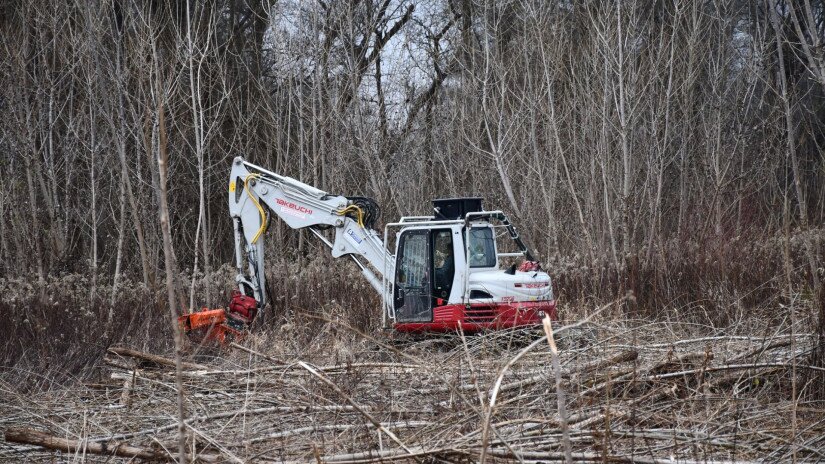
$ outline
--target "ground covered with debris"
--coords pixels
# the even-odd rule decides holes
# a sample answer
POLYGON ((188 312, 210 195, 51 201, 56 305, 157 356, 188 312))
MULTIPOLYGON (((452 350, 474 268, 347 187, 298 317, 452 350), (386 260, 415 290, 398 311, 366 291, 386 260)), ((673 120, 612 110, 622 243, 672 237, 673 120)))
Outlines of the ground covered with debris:
MULTIPOLYGON (((807 398, 804 379, 822 371, 807 365, 807 355, 816 339, 805 331, 755 320, 722 329, 695 324, 614 319, 601 315, 583 324, 554 323, 557 359, 544 331, 536 329, 481 334, 410 338, 388 333, 364 334, 338 322, 317 322, 310 333, 293 325, 253 336, 221 350, 190 349, 183 367, 188 459, 203 462, 528 462, 565 460, 567 454, 577 462, 825 461, 825 405, 807 398)), ((8 461, 56 462, 81 460, 124 463, 132 458, 167 461, 177 453, 177 394, 172 353, 149 353, 124 347, 110 349, 96 378, 79 380, 41 392, 24 392, 6 380, 0 387, 0 424, 7 440, 0 442, 0 459, 8 461)))

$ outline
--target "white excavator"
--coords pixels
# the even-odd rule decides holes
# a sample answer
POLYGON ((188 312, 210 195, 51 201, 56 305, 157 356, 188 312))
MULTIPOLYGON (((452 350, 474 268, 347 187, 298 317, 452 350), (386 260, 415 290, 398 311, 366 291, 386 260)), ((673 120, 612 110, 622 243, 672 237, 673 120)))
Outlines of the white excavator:
POLYGON ((333 195, 286 176, 281 176, 236 156, 233 162, 228 184, 228 201, 234 232, 237 289, 226 309, 205 309, 180 316, 179 321, 185 332, 195 338, 225 341, 242 337, 257 314, 269 305, 265 279, 265 235, 271 216, 277 216, 293 229, 306 229, 329 248, 333 257, 350 257, 382 300, 382 325, 402 332, 447 331, 463 330, 469 332, 540 324, 545 315, 557 320, 556 306, 550 276, 544 272, 503 211, 483 211, 481 198, 454 198, 433 200, 433 215, 403 217, 396 222, 384 224, 383 237, 374 228, 380 214, 379 206, 371 198, 333 195), (499 237, 511 239, 513 252, 499 252, 499 237), (505 259, 523 260, 501 269, 501 262, 505 259), (392 251, 387 247, 392 233, 395 245, 392 251))

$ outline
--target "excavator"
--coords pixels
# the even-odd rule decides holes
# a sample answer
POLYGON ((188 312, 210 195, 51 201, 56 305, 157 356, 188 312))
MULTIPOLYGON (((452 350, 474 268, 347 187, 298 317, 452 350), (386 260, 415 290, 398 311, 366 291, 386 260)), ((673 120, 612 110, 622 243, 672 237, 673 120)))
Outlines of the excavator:
POLYGON ((543 270, 503 211, 484 211, 481 198, 449 198, 432 200, 433 214, 425 216, 405 216, 394 222, 384 224, 382 236, 375 228, 381 209, 371 198, 330 194, 292 178, 279 175, 236 156, 233 161, 228 184, 228 201, 234 232, 237 289, 233 291, 227 308, 204 309, 179 316, 179 325, 192 339, 225 342, 242 338, 257 315, 269 305, 265 276, 265 236, 271 217, 276 215, 290 228, 307 230, 329 248, 333 257, 349 257, 381 298, 383 326, 401 332, 446 332, 460 330, 470 332, 539 325, 545 316, 557 320, 556 304, 550 276, 543 270), (500 252, 499 239, 510 239, 512 252, 500 252), (508 266, 501 265, 506 259, 522 261, 508 266), (388 238, 392 238, 395 246, 390 250, 388 238))

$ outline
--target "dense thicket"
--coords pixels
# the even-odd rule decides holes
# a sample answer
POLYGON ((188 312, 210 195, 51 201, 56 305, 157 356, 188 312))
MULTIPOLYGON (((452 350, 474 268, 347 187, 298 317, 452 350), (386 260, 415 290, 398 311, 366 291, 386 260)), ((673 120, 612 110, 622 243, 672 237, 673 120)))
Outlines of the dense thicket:
MULTIPOLYGON (((226 178, 232 157, 239 155, 333 193, 372 196, 384 207, 384 219, 427 212, 431 197, 478 195, 511 214, 556 278, 561 294, 568 299, 605 298, 632 288, 648 312, 669 305, 718 309, 763 303, 769 295, 797 293, 810 303, 821 297, 822 223, 825 213, 825 33, 823 0, 667 0, 663 1, 399 0, 311 1, 225 0, 193 2, 73 0, 65 2, 5 1, 0 20, 0 275, 38 278, 78 273, 88 275, 91 298, 103 298, 96 289, 128 278, 154 288, 163 282, 163 251, 158 216, 158 156, 164 148, 169 154, 169 197, 176 264, 189 275, 209 273, 231 259, 233 247, 225 203, 226 178)), ((306 237, 275 222, 270 244, 295 261, 323 252, 306 237)))

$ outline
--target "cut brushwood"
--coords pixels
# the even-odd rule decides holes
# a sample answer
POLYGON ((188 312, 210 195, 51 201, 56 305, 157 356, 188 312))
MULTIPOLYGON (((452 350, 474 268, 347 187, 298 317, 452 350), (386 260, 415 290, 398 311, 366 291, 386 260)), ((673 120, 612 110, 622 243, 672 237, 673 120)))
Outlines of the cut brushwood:
MULTIPOLYGON (((35 445, 49 449, 72 453, 77 452, 121 457, 125 458, 164 462, 174 461, 175 457, 162 450, 134 446, 127 444, 113 441, 109 442, 91 442, 87 440, 74 440, 56 436, 31 428, 13 428, 5 430, 5 440, 8 442, 35 445)), ((219 456, 211 454, 197 456, 198 461, 210 463, 219 461, 219 456)))

